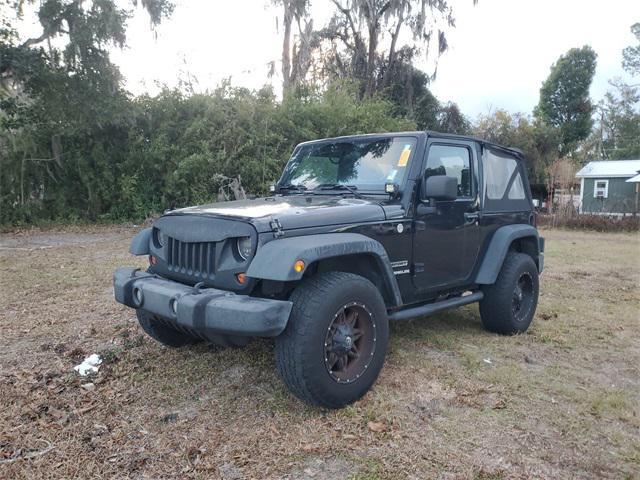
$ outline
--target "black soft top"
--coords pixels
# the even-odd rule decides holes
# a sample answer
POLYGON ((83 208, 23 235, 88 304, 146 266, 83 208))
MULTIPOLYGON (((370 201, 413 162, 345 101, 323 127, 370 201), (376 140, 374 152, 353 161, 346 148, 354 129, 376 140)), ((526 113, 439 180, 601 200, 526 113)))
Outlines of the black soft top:
POLYGON ((350 135, 313 140, 300 143, 299 145, 305 145, 324 142, 354 140, 373 138, 383 138, 409 136, 421 138, 426 140, 427 137, 434 138, 451 139, 476 142, 482 145, 495 149, 501 150, 516 156, 521 160, 523 157, 523 153, 520 149, 512 147, 506 147, 474 136, 453 134, 429 130, 425 131, 414 131, 392 132, 365 134, 350 135))

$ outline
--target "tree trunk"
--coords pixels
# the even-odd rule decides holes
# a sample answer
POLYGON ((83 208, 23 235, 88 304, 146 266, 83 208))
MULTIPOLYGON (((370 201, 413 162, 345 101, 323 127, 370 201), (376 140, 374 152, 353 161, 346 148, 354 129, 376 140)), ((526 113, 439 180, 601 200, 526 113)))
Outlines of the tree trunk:
POLYGON ((25 174, 26 154, 26 150, 23 154, 23 157, 21 161, 21 168, 20 195, 20 201, 21 205, 24 205, 24 180, 25 174))
POLYGON ((375 56, 377 47, 378 33, 377 22, 376 20, 372 20, 369 27, 369 33, 368 50, 366 70, 366 80, 365 97, 369 98, 372 96, 374 88, 375 60, 375 56))
POLYGON ((283 98, 287 95, 291 88, 291 58, 290 53, 291 31, 293 16, 290 2, 285 1, 283 2, 284 10, 284 20, 283 24, 284 30, 284 35, 282 53, 282 65, 283 87, 283 98))
POLYGON ((389 83, 391 77, 392 67, 395 62, 396 52, 396 47, 397 41, 401 28, 403 21, 403 16, 404 15, 400 14, 396 28, 392 36, 386 69, 383 77, 382 84, 383 87, 387 87, 389 83))

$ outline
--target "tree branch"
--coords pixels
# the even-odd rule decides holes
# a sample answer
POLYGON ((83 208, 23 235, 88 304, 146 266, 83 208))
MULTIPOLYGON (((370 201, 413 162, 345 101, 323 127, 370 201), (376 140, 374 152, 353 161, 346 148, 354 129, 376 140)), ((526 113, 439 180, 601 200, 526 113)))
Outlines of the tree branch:
POLYGON ((397 41, 404 19, 402 12, 401 12, 394 32, 392 34, 392 38, 388 58, 387 67, 383 79, 382 83, 384 87, 388 86, 389 80, 390 79, 392 66, 395 61, 396 53, 396 47, 397 41))
POLYGON ((353 34, 355 41, 356 45, 362 45, 360 34, 356 28, 353 19, 349 10, 341 5, 337 0, 332 0, 332 2, 345 17, 349 24, 353 34))
POLYGON ((54 32, 45 30, 42 34, 38 37, 31 38, 25 41, 20 47, 27 48, 31 46, 42 42, 47 39, 51 37, 54 32))

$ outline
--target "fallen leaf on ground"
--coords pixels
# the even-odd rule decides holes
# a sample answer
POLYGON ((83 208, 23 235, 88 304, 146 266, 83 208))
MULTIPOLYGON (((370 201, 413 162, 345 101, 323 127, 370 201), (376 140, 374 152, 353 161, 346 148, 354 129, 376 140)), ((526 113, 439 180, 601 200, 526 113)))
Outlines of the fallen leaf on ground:
POLYGON ((386 425, 384 423, 380 422, 376 422, 370 421, 367 425, 370 431, 377 433, 381 433, 386 431, 387 429, 386 425))
POLYGON ((505 409, 507 405, 506 404, 505 400, 501 399, 500 399, 496 401, 492 408, 495 409, 505 409))

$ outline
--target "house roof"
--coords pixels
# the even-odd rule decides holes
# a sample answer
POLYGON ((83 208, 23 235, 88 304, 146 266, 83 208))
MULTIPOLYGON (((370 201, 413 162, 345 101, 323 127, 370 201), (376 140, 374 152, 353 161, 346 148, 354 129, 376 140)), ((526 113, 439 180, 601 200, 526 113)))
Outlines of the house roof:
POLYGON ((630 178, 625 182, 640 183, 640 172, 639 174, 631 178, 630 178))
POLYGON ((636 175, 640 172, 640 159, 638 160, 622 160, 600 161, 594 161, 590 162, 579 171, 577 172, 576 177, 583 178, 622 177, 620 178, 632 177, 636 175))

